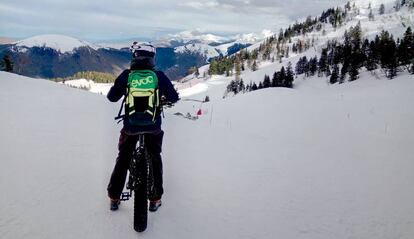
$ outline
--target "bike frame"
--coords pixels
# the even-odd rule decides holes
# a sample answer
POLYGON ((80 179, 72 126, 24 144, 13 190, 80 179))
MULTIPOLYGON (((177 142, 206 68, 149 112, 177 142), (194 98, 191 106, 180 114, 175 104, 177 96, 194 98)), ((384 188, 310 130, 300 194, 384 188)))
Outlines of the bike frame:
MULTIPOLYGON (((153 175, 152 174, 152 163, 149 159, 148 155, 145 148, 145 135, 143 134, 139 134, 138 144, 132 156, 129 169, 129 178, 126 187, 129 191, 127 192, 123 192, 120 199, 121 201, 125 201, 129 200, 132 196, 135 189, 135 187, 139 186, 138 177, 138 170, 137 166, 138 164, 138 160, 143 159, 147 160, 146 161, 147 167, 147 173, 150 173, 147 176, 148 179, 152 179, 153 175)), ((150 183, 151 187, 151 190, 152 186, 150 183)))

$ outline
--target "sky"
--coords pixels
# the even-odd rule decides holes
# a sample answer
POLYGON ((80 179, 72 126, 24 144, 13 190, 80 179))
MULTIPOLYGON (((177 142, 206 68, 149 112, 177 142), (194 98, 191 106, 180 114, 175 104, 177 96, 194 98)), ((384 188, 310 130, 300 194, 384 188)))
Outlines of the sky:
POLYGON ((327 8, 345 4, 348 0, 206 0, 153 0, 149 1, 135 0, 87 0, 0 0, 0 37, 25 38, 42 34, 61 34, 92 41, 111 40, 137 38, 157 39, 186 30, 198 30, 223 36, 228 36, 243 33, 260 32, 264 29, 275 31, 309 15, 318 15, 327 8))

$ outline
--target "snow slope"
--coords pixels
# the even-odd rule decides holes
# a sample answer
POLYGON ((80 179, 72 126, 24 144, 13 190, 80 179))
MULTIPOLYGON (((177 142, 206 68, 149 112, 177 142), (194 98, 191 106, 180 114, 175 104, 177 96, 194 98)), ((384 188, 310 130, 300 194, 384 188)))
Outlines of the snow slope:
POLYGON ((378 80, 366 73, 360 80, 347 84, 328 86, 325 80, 316 78, 296 82, 297 89, 268 89, 221 100, 227 78, 215 77, 204 83, 207 91, 190 92, 174 108, 167 110, 164 122, 165 137, 163 154, 164 160, 165 187, 164 204, 158 212, 150 214, 148 231, 139 235, 132 229, 132 202, 123 203, 117 212, 109 212, 105 189, 117 152, 116 146, 119 128, 112 119, 117 114, 118 104, 110 104, 104 97, 50 82, 0 72, 0 107, 5 110, 2 115, 0 152, 2 156, 0 171, 0 238, 158 238, 309 238, 313 239, 350 238, 397 238, 410 239, 414 237, 414 191, 411 184, 413 180, 414 106, 414 82, 411 75, 401 75, 392 81, 378 80), (201 107, 204 114, 198 121, 191 121, 172 114, 178 112, 192 114, 201 107), (212 102, 205 104, 186 100, 202 98, 209 94, 212 102))
MULTIPOLYGON (((165 137, 163 150, 165 183, 164 204, 158 212, 150 215, 148 231, 138 235, 132 228, 132 202, 123 203, 118 212, 109 212, 105 189, 116 157, 119 126, 112 120, 118 111, 119 104, 109 104, 104 97, 50 82, 0 72, 0 108, 5 109, 2 114, 0 154, 3 158, 0 173, 0 238, 158 238, 287 238, 326 239, 364 238, 381 239, 395 238, 414 239, 414 190, 411 184, 414 179, 414 126, 414 81, 412 75, 403 73, 393 80, 384 80, 381 70, 371 73, 362 71, 358 81, 339 85, 328 85, 325 78, 295 79, 295 89, 273 88, 222 99, 225 87, 234 77, 195 78, 190 76, 176 85, 183 100, 166 111, 164 122, 165 137), (196 122, 173 114, 177 112, 194 115, 200 108, 203 114, 196 122), (193 100, 202 100, 208 95, 212 101, 204 104, 193 100)), ((376 17, 376 21, 360 20, 366 35, 388 29, 398 35, 402 28, 398 23, 398 19, 410 17, 409 11, 403 10, 398 14, 389 13, 376 17)), ((241 77, 246 81, 262 81, 264 74, 271 75, 290 60, 293 64, 300 56, 293 55, 281 63, 261 62, 258 72, 244 71, 241 77)), ((328 30, 326 36, 309 34, 309 38, 316 37, 319 43, 341 36, 347 28, 357 23, 357 17, 335 32, 328 30)), ((320 44, 303 54, 310 56, 318 54, 320 44)), ((200 69, 200 76, 207 70, 206 66, 200 69)), ((362 20, 366 11, 361 10, 362 20)))
POLYGON ((62 84, 72 87, 77 88, 83 88, 91 92, 99 94, 107 95, 107 94, 112 86, 114 84, 106 83, 95 83, 94 81, 85 79, 78 79, 76 80, 72 80, 66 81, 63 83, 62 81, 62 84))

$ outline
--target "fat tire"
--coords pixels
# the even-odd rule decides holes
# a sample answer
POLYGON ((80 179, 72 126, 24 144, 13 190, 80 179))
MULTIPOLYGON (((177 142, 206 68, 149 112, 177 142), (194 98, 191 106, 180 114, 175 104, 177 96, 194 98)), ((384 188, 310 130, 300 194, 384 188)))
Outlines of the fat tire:
POLYGON ((142 232, 146 230, 147 226, 148 210, 148 203, 147 188, 148 184, 147 181, 148 167, 145 153, 140 155, 142 157, 138 157, 137 164, 137 181, 135 185, 134 194, 134 218, 133 222, 134 226, 134 230, 138 232, 142 232))

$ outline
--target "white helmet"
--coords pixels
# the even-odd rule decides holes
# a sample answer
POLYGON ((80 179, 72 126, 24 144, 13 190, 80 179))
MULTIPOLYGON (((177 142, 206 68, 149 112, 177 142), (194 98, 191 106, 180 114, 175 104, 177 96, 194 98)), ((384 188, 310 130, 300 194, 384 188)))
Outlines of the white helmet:
POLYGON ((133 42, 132 46, 130 48, 131 52, 132 52, 134 57, 143 56, 150 57, 154 57, 156 53, 156 49, 152 44, 145 42, 140 43, 136 42, 133 42))

